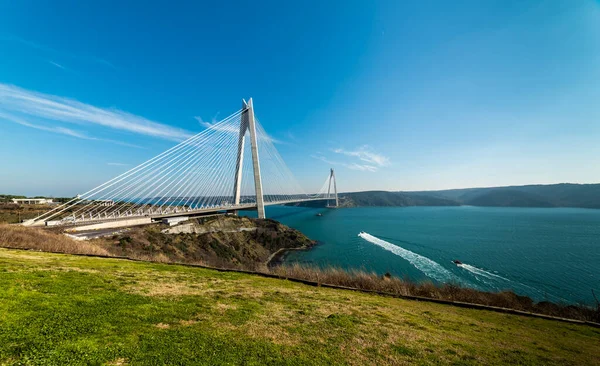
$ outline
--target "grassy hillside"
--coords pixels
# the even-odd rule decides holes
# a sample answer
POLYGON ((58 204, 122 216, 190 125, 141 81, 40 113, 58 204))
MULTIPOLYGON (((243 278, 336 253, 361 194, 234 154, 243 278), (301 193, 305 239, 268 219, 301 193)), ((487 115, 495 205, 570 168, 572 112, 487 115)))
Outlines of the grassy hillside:
POLYGON ((59 229, 46 230, 21 226, 0 224, 0 247, 72 254, 86 254, 129 258, 164 263, 178 263, 195 264, 212 267, 251 270, 291 278, 404 296, 412 296, 498 307, 533 313, 592 322, 600 323, 600 303, 597 309, 569 304, 557 304, 545 301, 537 303, 527 296, 521 296, 509 290, 498 292, 486 292, 449 283, 436 285, 430 282, 414 282, 407 278, 384 276, 360 270, 346 270, 339 268, 322 268, 296 264, 266 265, 267 261, 277 257, 282 248, 306 249, 315 243, 298 232, 274 221, 233 217, 211 218, 200 225, 196 220, 167 229, 175 232, 193 229, 194 233, 189 232, 168 234, 161 231, 166 227, 156 224, 127 230, 108 238, 103 238, 86 241, 76 241, 62 234, 59 229))
POLYGON ((127 257, 164 262, 202 263, 220 267, 254 269, 263 267, 272 255, 282 249, 304 249, 313 246, 314 242, 298 231, 273 220, 231 216, 213 216, 211 217, 191 220, 184 224, 171 228, 165 225, 157 224, 130 228, 112 236, 86 241, 74 241, 63 235, 59 228, 48 230, 0 224, 0 246, 5 245, 18 248, 71 253, 85 253, 127 257))
POLYGON ((227 273, 198 268, 0 249, 0 364, 207 364, 374 364, 518 364, 593 365, 600 361, 600 329, 554 321, 391 298, 349 291, 313 287, 291 282, 238 273, 227 273))

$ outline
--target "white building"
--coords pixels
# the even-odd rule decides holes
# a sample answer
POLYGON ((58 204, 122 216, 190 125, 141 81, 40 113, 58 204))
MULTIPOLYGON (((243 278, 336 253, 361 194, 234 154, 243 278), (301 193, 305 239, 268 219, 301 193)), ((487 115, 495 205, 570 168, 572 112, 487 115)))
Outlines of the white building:
POLYGON ((114 201, 112 200, 96 200, 92 202, 95 202, 97 205, 102 206, 112 206, 114 205, 114 201))
POLYGON ((52 199, 40 198, 25 198, 23 199, 12 199, 12 202, 18 204, 48 204, 53 202, 53 200, 52 199))
POLYGON ((161 223, 168 224, 169 226, 173 226, 185 221, 189 220, 189 217, 185 216, 179 216, 177 217, 163 218, 161 223))

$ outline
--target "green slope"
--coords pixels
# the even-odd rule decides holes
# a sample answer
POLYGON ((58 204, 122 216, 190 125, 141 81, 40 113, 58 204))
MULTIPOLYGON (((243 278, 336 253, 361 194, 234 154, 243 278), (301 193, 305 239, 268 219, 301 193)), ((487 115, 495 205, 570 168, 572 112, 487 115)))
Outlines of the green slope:
POLYGON ((292 282, 251 275, 179 266, 0 249, 0 364, 204 364, 208 365, 225 364, 409 364, 530 364, 591 365, 600 361, 600 329, 560 322, 385 297, 349 291, 312 287, 292 282))

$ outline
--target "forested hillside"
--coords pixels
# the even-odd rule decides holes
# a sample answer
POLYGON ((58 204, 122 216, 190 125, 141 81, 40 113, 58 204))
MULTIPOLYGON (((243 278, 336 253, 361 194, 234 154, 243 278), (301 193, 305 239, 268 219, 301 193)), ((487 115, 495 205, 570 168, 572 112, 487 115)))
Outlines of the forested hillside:
MULTIPOLYGON (((340 193, 340 205, 344 207, 391 206, 454 206, 463 205, 497 207, 567 207, 600 208, 600 184, 566 184, 513 186, 503 187, 457 189, 450 190, 405 192, 375 191, 340 193)), ((324 202, 311 202, 310 206, 324 205, 324 202)))

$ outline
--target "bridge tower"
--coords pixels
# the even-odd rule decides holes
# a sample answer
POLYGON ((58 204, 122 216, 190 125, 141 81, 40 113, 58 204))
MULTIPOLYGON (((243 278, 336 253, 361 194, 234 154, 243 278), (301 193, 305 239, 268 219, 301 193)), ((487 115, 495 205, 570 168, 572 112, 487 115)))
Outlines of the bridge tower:
POLYGON ((238 147, 234 185, 234 204, 240 204, 241 194, 242 172, 244 157, 244 148, 246 131, 249 131, 250 138, 255 190, 258 218, 265 219, 265 212, 261 177, 258 150, 258 145, 256 132, 256 128, 252 97, 247 103, 244 99, 242 109, 243 109, 239 132, 238 147))
POLYGON ((335 206, 333 206, 328 203, 327 207, 338 207, 339 205, 338 195, 337 190, 335 175, 334 169, 332 167, 330 170, 329 183, 327 197, 330 197, 331 185, 332 181, 333 181, 335 200, 335 206))

